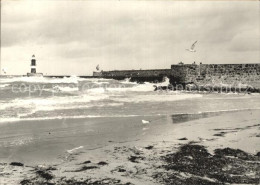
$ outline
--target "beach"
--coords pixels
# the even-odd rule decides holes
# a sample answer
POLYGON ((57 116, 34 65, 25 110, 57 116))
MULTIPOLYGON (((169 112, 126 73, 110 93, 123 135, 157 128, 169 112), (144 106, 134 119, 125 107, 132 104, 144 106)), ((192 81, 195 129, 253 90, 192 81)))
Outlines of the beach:
POLYGON ((83 79, 75 77, 62 79, 32 78, 21 77, 16 79, 10 78, 1 79, 1 93, 0 154, 0 184, 227 184, 259 184, 260 160, 259 132, 260 126, 260 96, 256 94, 230 93, 218 93, 171 91, 153 91, 155 83, 138 84, 127 80, 120 81, 104 79, 83 79), (25 88, 24 93, 13 93, 12 88, 15 84, 18 89, 22 83, 25 88), (37 87, 36 83, 42 90, 42 94, 39 89, 33 91, 31 87, 37 87))
POLYGON ((260 185, 260 17, 260 1, 162 1, 124 1, 62 0, 58 1, 22 0, 0 0, 1 17, 0 84, 0 185, 247 185, 260 185))
MULTIPOLYGON (((74 184, 78 183, 93 184, 97 183, 106 184, 165 184, 169 180, 169 176, 164 177, 159 174, 169 175, 169 170, 166 170, 163 166, 168 164, 162 159, 167 155, 178 152, 182 146, 203 146, 213 156, 216 149, 223 149, 227 148, 238 149, 245 151, 247 155, 254 157, 254 166, 245 170, 232 172, 238 177, 242 176, 248 184, 255 184, 259 183, 259 172, 260 164, 259 131, 260 125, 259 118, 260 110, 245 110, 247 111, 229 112, 225 112, 218 115, 214 115, 204 118, 203 117, 193 120, 176 123, 173 123, 170 118, 138 126, 141 131, 133 136, 128 132, 134 132, 129 129, 125 129, 119 133, 114 133, 117 138, 101 134, 104 145, 100 147, 96 146, 85 148, 90 145, 88 140, 78 136, 81 141, 81 145, 77 147, 73 146, 62 155, 55 158, 55 150, 59 151, 60 149, 53 146, 53 143, 49 142, 48 146, 43 146, 49 151, 40 155, 34 151, 34 146, 30 145, 26 147, 26 152, 18 151, 17 154, 1 163, 1 182, 8 184, 19 184, 42 183, 47 182, 51 184, 74 184), (160 121, 170 121, 162 125, 160 121)), ((192 182, 195 184, 205 183, 220 184, 224 182, 214 178, 207 177, 206 174, 200 176, 191 172, 176 170, 172 171, 176 173, 174 177, 181 180, 182 184, 188 184, 192 182)), ((233 177, 232 173, 228 173, 229 178, 233 177)), ((42 149, 37 146, 37 151, 42 149)), ((238 161, 239 157, 235 156, 238 161)))

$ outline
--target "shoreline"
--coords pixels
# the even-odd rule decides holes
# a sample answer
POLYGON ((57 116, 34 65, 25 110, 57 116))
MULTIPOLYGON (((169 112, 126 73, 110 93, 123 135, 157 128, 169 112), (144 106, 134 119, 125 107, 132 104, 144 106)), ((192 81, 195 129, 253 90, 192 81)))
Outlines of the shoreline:
MULTIPOLYGON (((105 184, 167 184, 167 180, 171 179, 182 184, 193 184, 208 183, 219 184, 230 181, 222 180, 217 177, 204 178, 209 175, 197 162, 198 156, 193 153, 198 148, 204 152, 204 160, 209 160, 214 163, 221 159, 225 161, 235 168, 234 164, 238 162, 243 163, 242 169, 239 173, 247 178, 233 179, 235 183, 242 182, 255 182, 257 172, 259 175, 260 161, 259 155, 260 149, 258 145, 260 124, 259 121, 260 110, 244 110, 246 111, 224 113, 207 117, 196 119, 174 124, 172 118, 165 118, 169 123, 162 125, 158 125, 154 122, 141 127, 144 134, 140 136, 134 141, 117 142, 111 140, 107 146, 91 150, 78 146, 58 157, 62 160, 52 164, 42 163, 29 166, 18 161, 4 162, 0 164, 0 177, 1 181, 11 184, 26 184, 43 182, 63 184, 74 184, 78 182, 89 184, 97 182, 105 184), (188 165, 189 169, 183 169, 181 164, 187 160, 187 158, 179 158, 179 162, 177 167, 167 160, 175 160, 178 153, 193 157, 190 163, 194 165, 193 167, 188 165), (236 157, 240 155, 246 156, 256 161, 255 167, 248 165, 248 159, 243 159, 236 157), (232 163, 227 156, 225 148, 230 148, 229 155, 235 155, 232 163), (201 174, 197 174, 191 170, 194 168, 202 169, 201 174), (255 175, 244 173, 245 171, 249 173, 246 168, 250 169, 255 175), (219 157, 217 158, 216 149, 219 157), (175 168, 179 168, 176 172, 175 168), (184 154, 180 153, 187 152, 184 154)), ((226 174, 232 182, 232 170, 228 170, 226 174)), ((218 165, 216 170, 221 170, 218 165)))

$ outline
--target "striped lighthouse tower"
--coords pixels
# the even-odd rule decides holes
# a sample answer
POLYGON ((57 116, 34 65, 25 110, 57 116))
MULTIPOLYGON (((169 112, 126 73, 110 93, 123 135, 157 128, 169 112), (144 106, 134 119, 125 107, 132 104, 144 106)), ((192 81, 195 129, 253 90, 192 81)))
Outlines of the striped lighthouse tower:
POLYGON ((32 55, 31 63, 30 67, 31 65, 31 69, 30 73, 27 73, 27 76, 43 76, 43 74, 41 73, 37 73, 36 70, 36 62, 35 55, 32 55))
POLYGON ((31 73, 36 73, 36 62, 35 55, 32 55, 31 64, 31 73))

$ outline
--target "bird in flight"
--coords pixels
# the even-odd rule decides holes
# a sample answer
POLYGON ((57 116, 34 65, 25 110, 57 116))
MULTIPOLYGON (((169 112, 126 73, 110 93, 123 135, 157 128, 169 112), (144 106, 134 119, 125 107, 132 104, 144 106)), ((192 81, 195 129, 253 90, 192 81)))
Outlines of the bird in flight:
POLYGON ((97 71, 99 71, 99 63, 96 67, 97 71))
POLYGON ((195 48, 195 44, 198 42, 196 40, 192 45, 190 49, 186 49, 186 50, 191 52, 195 52, 197 51, 193 48, 195 48))

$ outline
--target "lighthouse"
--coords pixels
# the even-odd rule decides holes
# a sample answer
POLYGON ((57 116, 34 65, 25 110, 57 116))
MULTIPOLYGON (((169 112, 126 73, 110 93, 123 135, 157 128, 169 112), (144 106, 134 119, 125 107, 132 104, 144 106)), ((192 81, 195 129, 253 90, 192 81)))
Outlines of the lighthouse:
POLYGON ((36 62, 35 55, 33 55, 31 61, 31 73, 36 73, 36 62))
POLYGON ((43 76, 43 74, 41 73, 37 73, 36 70, 36 62, 35 55, 32 55, 31 63, 30 67, 31 65, 31 72, 26 74, 28 75, 26 76, 43 76))

